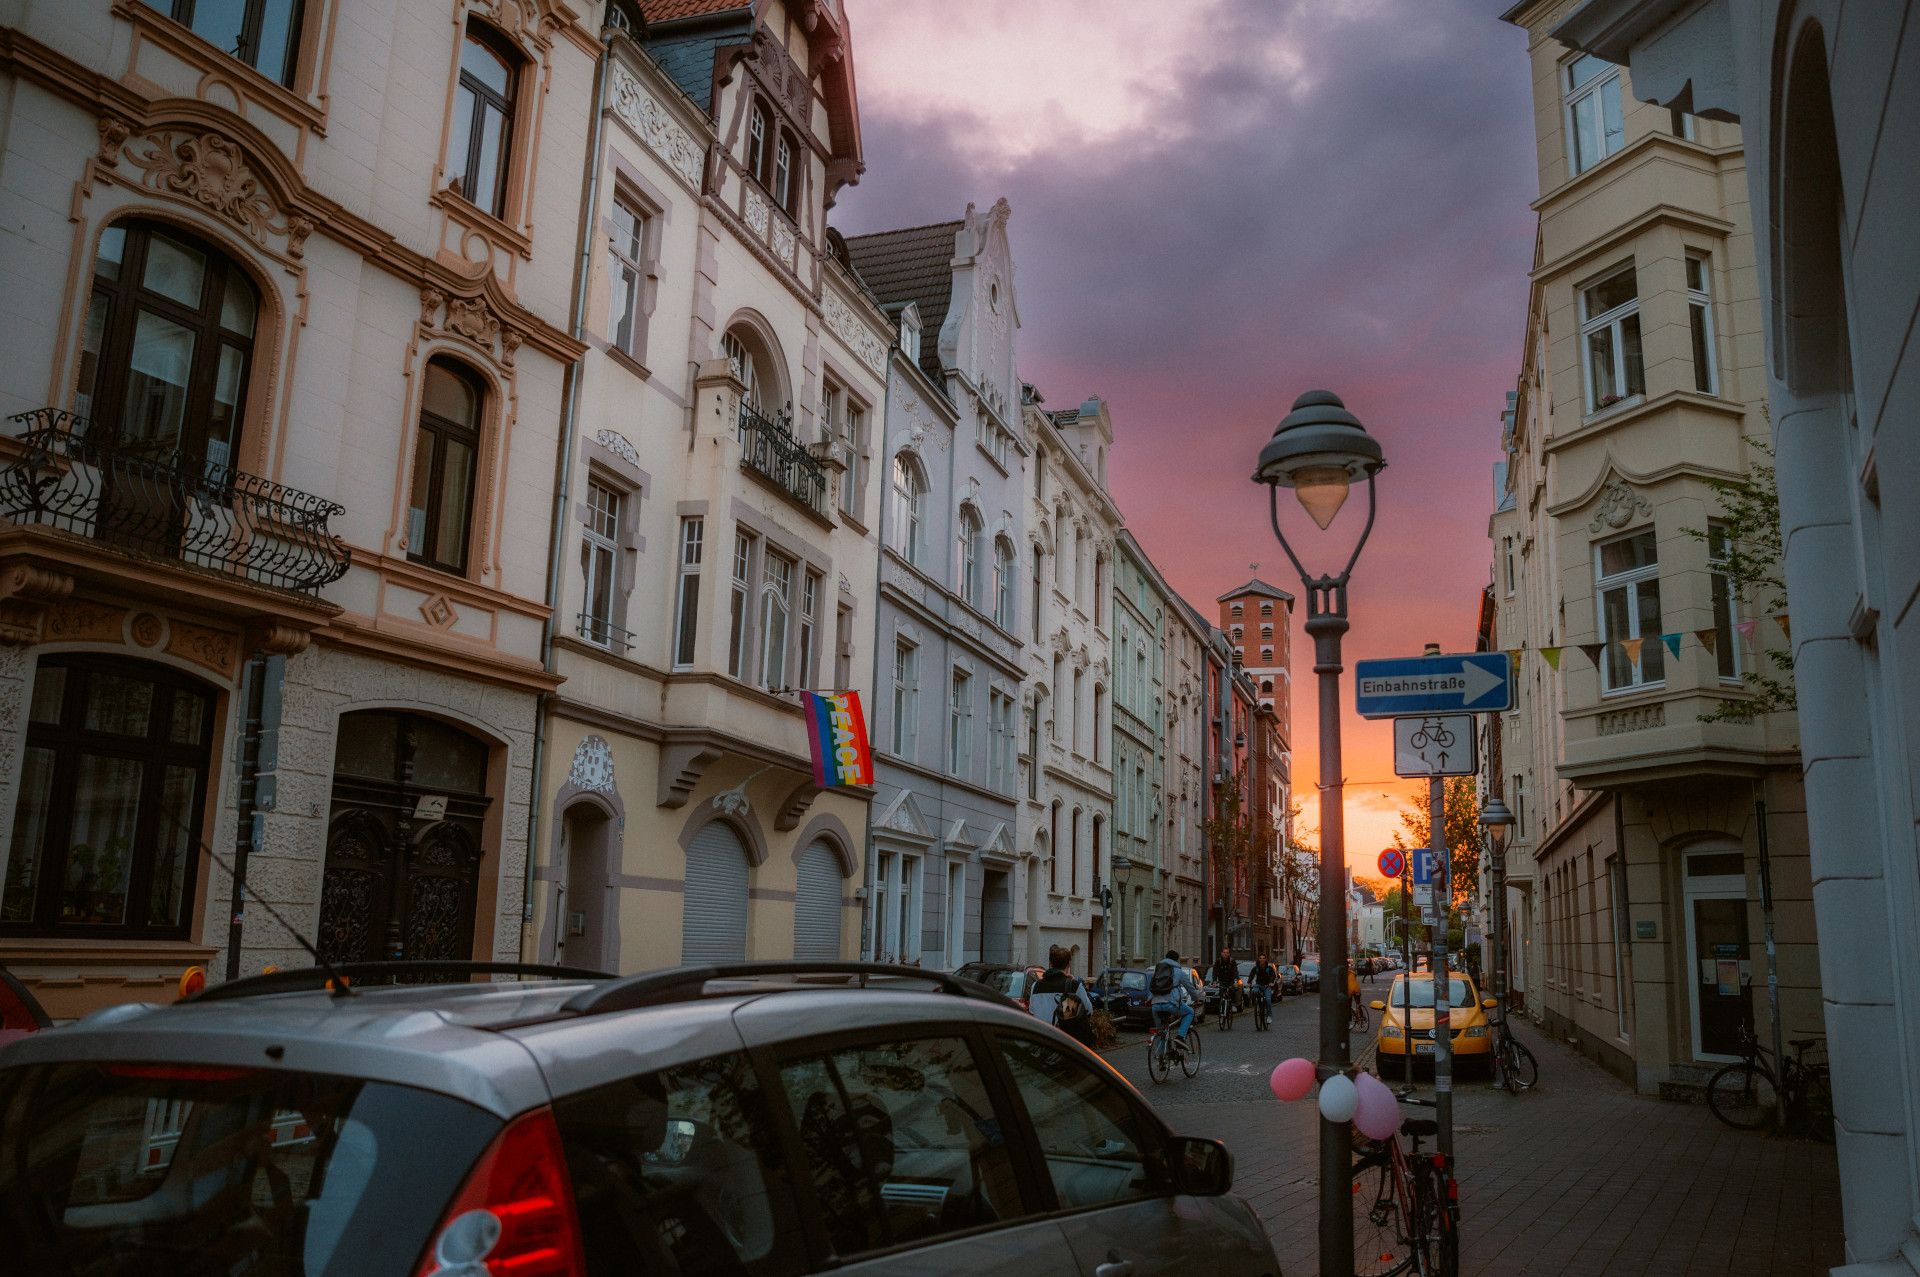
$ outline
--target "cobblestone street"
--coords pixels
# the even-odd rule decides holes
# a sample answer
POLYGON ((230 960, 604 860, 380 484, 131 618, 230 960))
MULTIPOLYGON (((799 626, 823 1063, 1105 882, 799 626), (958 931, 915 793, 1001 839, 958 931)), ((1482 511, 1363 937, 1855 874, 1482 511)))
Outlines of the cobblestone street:
MULTIPOLYGON (((1829 1146, 1768 1138, 1726 1128, 1705 1108, 1640 1097, 1597 1066, 1523 1023, 1518 1032, 1540 1059, 1540 1085, 1519 1097, 1492 1090, 1476 1066, 1456 1088, 1456 1145, 1461 1183, 1463 1274, 1497 1277, 1520 1274, 1813 1276, 1842 1261, 1840 1206, 1834 1150, 1829 1146)), ((1317 1112, 1310 1098, 1288 1106, 1273 1100, 1266 1079, 1274 1063, 1291 1055, 1316 1055, 1316 998, 1287 998, 1270 1033, 1256 1033, 1245 1015, 1226 1033, 1206 1030, 1202 1074, 1157 1085, 1147 1076, 1142 1042, 1132 1034, 1106 1053, 1180 1132, 1222 1138, 1236 1154, 1236 1190, 1261 1213, 1290 1277, 1312 1272, 1317 1250, 1317 1112)))

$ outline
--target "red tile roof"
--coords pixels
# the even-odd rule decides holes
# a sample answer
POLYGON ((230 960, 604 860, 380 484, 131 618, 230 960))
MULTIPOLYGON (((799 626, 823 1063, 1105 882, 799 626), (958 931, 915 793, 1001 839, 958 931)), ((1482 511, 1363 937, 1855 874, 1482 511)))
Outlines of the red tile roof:
POLYGON ((637 0, 647 22, 664 22, 751 7, 751 0, 637 0))

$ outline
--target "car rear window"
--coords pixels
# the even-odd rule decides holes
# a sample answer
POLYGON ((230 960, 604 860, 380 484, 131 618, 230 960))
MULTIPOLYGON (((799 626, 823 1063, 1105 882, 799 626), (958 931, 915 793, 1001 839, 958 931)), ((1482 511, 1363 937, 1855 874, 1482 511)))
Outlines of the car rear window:
POLYGON ((304 1277, 409 1271, 462 1178, 503 1123, 488 1113, 445 1095, 374 1081, 291 1071, 130 1063, 75 1063, 0 1070, 0 1236, 5 1238, 9 1271, 92 1277, 180 1277, 209 1273, 256 1273, 304 1277))
POLYGON ((1146 991, 1149 984, 1147 973, 1131 970, 1120 973, 1118 979, 1118 988, 1129 991, 1146 991))

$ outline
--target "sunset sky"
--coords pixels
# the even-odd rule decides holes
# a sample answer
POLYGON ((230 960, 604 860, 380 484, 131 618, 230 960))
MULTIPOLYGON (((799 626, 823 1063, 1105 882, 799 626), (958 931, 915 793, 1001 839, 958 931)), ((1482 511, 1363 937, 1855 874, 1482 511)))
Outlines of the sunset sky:
MULTIPOLYGON (((1248 480, 1258 451, 1299 392, 1323 387, 1339 393, 1386 449, 1378 524, 1356 571, 1343 686, 1349 861, 1366 873, 1417 786, 1392 782, 1390 728, 1351 715, 1353 659, 1472 648, 1478 593, 1490 574, 1486 527, 1503 397, 1518 372, 1533 234, 1536 175, 1525 33, 1498 21, 1496 0, 848 0, 868 171, 832 213, 842 231, 859 233, 959 217, 967 202, 1011 201, 1023 376, 1059 407, 1096 393, 1110 400, 1117 428, 1111 487, 1129 525, 1176 588, 1210 617, 1215 596, 1251 575, 1301 593, 1267 525, 1264 490, 1248 480)), ((1294 785, 1315 826, 1318 728, 1310 645, 1295 619, 1294 785)), ((1365 505, 1357 498, 1330 534, 1317 534, 1296 506, 1282 511, 1310 567, 1338 565, 1365 505)))

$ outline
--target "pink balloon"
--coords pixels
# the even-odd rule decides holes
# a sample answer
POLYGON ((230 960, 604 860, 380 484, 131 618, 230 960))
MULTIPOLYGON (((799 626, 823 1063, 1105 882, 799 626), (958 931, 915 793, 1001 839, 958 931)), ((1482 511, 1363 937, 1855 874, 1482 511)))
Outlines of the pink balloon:
POLYGON ((1282 1101, 1291 1102, 1302 1098, 1312 1090, 1315 1082, 1315 1067, 1312 1061, 1297 1056, 1283 1061, 1276 1065, 1270 1077, 1270 1086, 1276 1097, 1282 1101))
POLYGON ((1400 1106, 1392 1091, 1370 1073, 1360 1072, 1355 1079, 1357 1102, 1353 1125, 1369 1139, 1382 1140, 1392 1137, 1398 1129, 1401 1119, 1400 1106))

